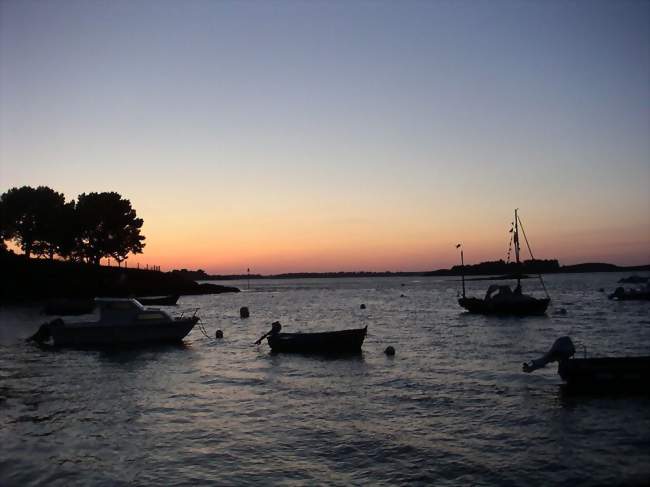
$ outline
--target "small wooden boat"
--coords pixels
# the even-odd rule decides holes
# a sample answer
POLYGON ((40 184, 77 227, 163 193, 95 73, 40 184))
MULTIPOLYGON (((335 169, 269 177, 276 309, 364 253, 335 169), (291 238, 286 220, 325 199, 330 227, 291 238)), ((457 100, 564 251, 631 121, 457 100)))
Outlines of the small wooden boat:
MULTIPOLYGON (((543 289, 546 294, 546 298, 538 298, 522 293, 519 231, 522 231, 532 259, 532 253, 516 209, 515 208, 514 220, 512 230, 511 250, 513 245, 517 270, 515 277, 518 283, 513 292, 508 285, 491 285, 483 299, 475 297, 467 297, 465 289, 465 277, 463 271, 462 278, 462 296, 458 301, 459 305, 464 308, 470 313, 489 315, 512 315, 516 316, 537 315, 544 315, 551 301, 540 273, 539 278, 543 289)), ((463 249, 461 248, 461 269, 464 269, 463 249)), ((510 260, 510 249, 507 256, 510 260)), ((456 248, 461 247, 459 243, 456 248)))
POLYGON ((265 337, 273 352, 292 353, 319 354, 333 354, 356 353, 360 352, 362 345, 367 333, 367 327, 356 329, 350 329, 338 331, 307 333, 280 333, 281 327, 279 321, 272 324, 271 331, 262 336, 255 344, 259 344, 265 337))
POLYGON ((560 337, 545 355, 539 359, 523 364, 523 371, 529 373, 554 361, 558 361, 558 373, 567 386, 575 390, 587 390, 601 392, 623 391, 650 392, 650 356, 586 358, 573 358, 575 347, 569 337, 560 337))
POLYGON ((180 295, 170 295, 170 296, 148 297, 136 297, 137 301, 146 306, 152 306, 156 305, 163 306, 171 306, 176 305, 180 295))
POLYGON ((95 302, 100 312, 99 320, 86 322, 64 322, 61 318, 42 324, 38 331, 28 339, 41 343, 47 343, 52 342, 54 346, 83 348, 88 347, 97 347, 133 345, 147 345, 155 343, 167 343, 180 342, 192 329, 199 319, 197 316, 179 317, 174 318, 162 310, 156 309, 145 309, 136 299, 116 298, 96 298, 95 302))

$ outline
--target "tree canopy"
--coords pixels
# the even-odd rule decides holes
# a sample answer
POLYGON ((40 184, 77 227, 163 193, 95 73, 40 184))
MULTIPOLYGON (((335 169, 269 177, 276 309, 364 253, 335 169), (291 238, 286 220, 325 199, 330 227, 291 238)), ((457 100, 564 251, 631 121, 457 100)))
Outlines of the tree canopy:
POLYGON ((64 195, 44 186, 34 188, 27 186, 12 188, 1 196, 2 204, 2 217, 3 239, 13 239, 28 257, 33 253, 37 255, 48 255, 52 256, 55 251, 58 230, 57 223, 65 203, 64 195))
POLYGON ((129 200, 123 199, 117 192, 105 192, 103 193, 92 193, 79 195, 76 207, 78 230, 79 247, 83 250, 83 255, 89 262, 98 263, 102 257, 112 257, 119 262, 123 261, 129 253, 141 253, 144 246, 144 237, 139 234, 144 221, 136 216, 136 211, 132 208, 129 200))
POLYGON ((13 240, 26 256, 37 255, 53 258, 55 254, 63 258, 86 261, 99 264, 101 258, 112 257, 119 263, 125 260, 130 253, 142 253, 145 237, 140 233, 144 221, 138 217, 129 200, 114 192, 80 194, 77 201, 65 202, 64 195, 44 186, 35 189, 27 185, 20 188, 12 188, 0 196, 0 236, 4 247, 4 240, 13 240))

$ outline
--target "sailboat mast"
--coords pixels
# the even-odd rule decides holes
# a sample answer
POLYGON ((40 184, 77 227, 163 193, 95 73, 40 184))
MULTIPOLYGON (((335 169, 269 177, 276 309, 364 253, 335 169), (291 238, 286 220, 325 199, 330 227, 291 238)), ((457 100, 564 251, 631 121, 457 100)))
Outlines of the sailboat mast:
POLYGON ((520 250, 519 244, 518 225, 518 217, 517 213, 518 209, 515 209, 514 232, 513 240, 514 242, 516 263, 517 281, 517 287, 519 290, 521 285, 520 281, 521 279, 520 264, 520 258, 519 254, 520 250))
POLYGON ((462 295, 464 299, 466 296, 465 282, 464 267, 464 263, 463 250, 461 247, 461 265, 462 291, 462 295))

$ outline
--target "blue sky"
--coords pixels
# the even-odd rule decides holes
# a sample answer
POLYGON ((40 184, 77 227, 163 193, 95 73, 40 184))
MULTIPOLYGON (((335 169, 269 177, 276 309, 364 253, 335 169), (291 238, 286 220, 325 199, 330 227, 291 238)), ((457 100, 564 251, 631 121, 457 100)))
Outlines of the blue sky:
POLYGON ((520 207, 534 230, 539 254, 569 262, 598 259, 622 263, 650 262, 650 106, 650 2, 455 1, 451 2, 326 2, 4 1, 0 5, 0 188, 46 184, 73 198, 81 192, 115 190, 129 198, 145 221, 146 257, 173 267, 176 262, 225 272, 254 265, 270 270, 362 268, 399 269, 442 267, 455 260, 453 241, 462 239, 478 259, 501 257, 513 207, 520 207))

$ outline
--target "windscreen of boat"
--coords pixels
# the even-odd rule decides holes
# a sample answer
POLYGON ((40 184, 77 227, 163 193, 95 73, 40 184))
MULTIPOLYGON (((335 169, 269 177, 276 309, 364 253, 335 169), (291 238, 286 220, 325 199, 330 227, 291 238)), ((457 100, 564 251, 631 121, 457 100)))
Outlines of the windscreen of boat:
POLYGON ((132 320, 138 312, 139 312, 143 309, 139 304, 132 300, 127 300, 103 301, 97 300, 100 308, 101 318, 101 322, 111 322, 116 324, 121 323, 126 323, 132 320))

